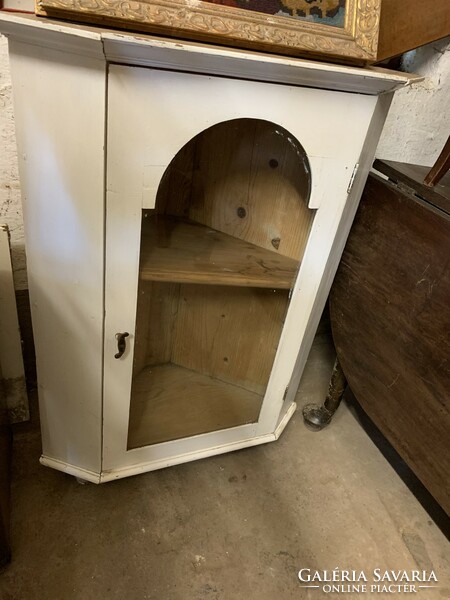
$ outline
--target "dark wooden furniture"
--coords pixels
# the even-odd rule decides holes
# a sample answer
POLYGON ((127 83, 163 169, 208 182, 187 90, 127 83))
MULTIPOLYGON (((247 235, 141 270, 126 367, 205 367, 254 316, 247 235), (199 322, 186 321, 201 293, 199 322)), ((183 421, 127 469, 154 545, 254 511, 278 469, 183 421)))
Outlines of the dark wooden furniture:
POLYGON ((330 298, 331 323, 338 358, 352 391, 365 411, 447 513, 450 512, 450 173, 432 189, 422 184, 429 168, 377 160, 373 167, 389 177, 389 182, 374 174, 370 176, 334 282, 330 298))
POLYGON ((3 382, 0 371, 0 568, 10 561, 10 546, 9 525, 10 503, 10 468, 11 446, 11 433, 7 422, 6 403, 3 387, 3 382))
POLYGON ((450 136, 449 136, 445 145, 435 164, 427 175, 424 180, 424 184, 430 187, 434 187, 443 177, 450 169, 450 136))
POLYGON ((423 0, 382 0, 381 5, 380 24, 377 55, 377 63, 428 43, 432 42, 450 35, 450 5, 449 1, 423 0))

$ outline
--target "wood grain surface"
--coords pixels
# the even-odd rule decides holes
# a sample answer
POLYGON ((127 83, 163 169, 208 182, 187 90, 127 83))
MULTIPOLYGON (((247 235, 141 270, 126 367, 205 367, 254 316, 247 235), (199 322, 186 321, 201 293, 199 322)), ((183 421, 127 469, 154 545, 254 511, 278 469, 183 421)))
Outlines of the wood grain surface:
POLYGON ((199 224, 161 216, 144 220, 141 251, 140 270, 140 278, 145 280, 190 283, 206 283, 211 285, 218 284, 226 286, 246 286, 285 289, 291 288, 299 265, 298 261, 199 224))
POLYGON ((450 168, 450 136, 449 136, 442 150, 435 163, 432 167, 430 171, 427 175, 424 180, 425 185, 432 187, 439 183, 449 170, 450 168))
POLYGON ((135 448, 249 423, 257 421, 262 401, 262 396, 239 387, 228 384, 208 376, 174 365, 167 364, 149 368, 143 371, 135 381, 134 398, 131 406, 129 423, 128 448, 135 448))
POLYGON ((171 362, 173 346, 173 332, 177 317, 180 293, 180 284, 167 282, 140 281, 138 293, 133 371, 135 377, 145 367, 171 362))
POLYGON ((394 161, 376 160, 374 163, 374 169, 384 174, 393 182, 403 184, 414 190, 414 193, 431 204, 450 215, 450 174, 442 178, 435 186, 430 187, 424 184, 424 179, 431 169, 425 166, 403 163, 394 161))
POLYGON ((155 210, 143 210, 139 287, 129 433, 130 448, 256 421, 273 365, 288 306, 288 289, 292 288, 305 248, 315 213, 307 204, 310 191, 309 165, 303 148, 287 131, 266 121, 251 119, 238 119, 216 125, 194 138, 179 151, 167 169, 159 187, 155 210))
POLYGON ((450 514, 450 330, 449 308, 450 286, 450 217, 422 200, 375 175, 370 175, 332 290, 330 306, 333 335, 338 355, 352 390, 363 408, 445 510, 450 514))
POLYGON ((288 293, 280 290, 235 287, 227 288, 218 286, 181 285, 179 308, 173 332, 172 362, 185 367, 263 395, 265 393, 282 330, 288 303, 288 293))
POLYGON ((382 0, 381 6, 380 23, 377 56, 377 61, 382 61, 417 47, 450 35, 450 2, 446 1, 427 0, 382 0))
POLYGON ((158 213, 183 217, 290 258, 301 260, 316 211, 308 208, 311 181, 309 164, 304 150, 288 131, 267 121, 252 119, 235 119, 215 125, 204 131, 180 150, 165 173, 158 192, 156 207, 158 213))

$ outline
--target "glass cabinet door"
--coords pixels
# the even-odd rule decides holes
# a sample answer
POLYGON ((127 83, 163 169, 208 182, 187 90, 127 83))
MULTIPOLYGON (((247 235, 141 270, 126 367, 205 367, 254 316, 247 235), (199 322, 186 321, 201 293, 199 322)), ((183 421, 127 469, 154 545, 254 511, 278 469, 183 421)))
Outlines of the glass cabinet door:
POLYGON ((272 83, 111 64, 108 77, 108 136, 106 213, 105 319, 102 478, 111 479, 275 440, 295 410, 295 391, 321 311, 320 307, 335 264, 329 260, 349 193, 349 182, 360 155, 377 97, 272 83), (345 116, 351 115, 351 132, 345 116))
POLYGON ((127 449, 137 448, 257 422, 282 331, 289 298, 307 240, 314 213, 307 205, 310 187, 309 166, 303 147, 286 130, 269 122, 252 119, 237 119, 215 125, 197 136, 178 152, 164 174, 158 191, 155 209, 142 209, 139 278, 127 449))

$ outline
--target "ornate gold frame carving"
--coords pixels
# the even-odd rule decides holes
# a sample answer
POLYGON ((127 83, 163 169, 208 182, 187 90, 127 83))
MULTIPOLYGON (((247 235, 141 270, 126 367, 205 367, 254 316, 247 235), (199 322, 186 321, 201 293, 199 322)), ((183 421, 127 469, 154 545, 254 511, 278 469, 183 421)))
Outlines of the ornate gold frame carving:
POLYGON ((43 16, 66 18, 77 21, 97 23, 104 25, 217 43, 293 55, 308 55, 340 58, 349 61, 370 62, 376 60, 381 0, 347 0, 344 28, 275 15, 269 15, 252 11, 195 0, 37 0, 37 14, 43 16))

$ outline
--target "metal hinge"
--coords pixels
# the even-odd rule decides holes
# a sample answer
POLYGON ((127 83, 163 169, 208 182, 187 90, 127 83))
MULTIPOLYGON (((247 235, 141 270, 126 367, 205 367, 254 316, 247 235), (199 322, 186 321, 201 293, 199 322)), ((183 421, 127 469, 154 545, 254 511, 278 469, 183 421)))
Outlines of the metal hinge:
POLYGON ((347 190, 347 194, 349 194, 352 188, 356 174, 359 168, 359 163, 356 163, 353 170, 349 183, 347 190))

